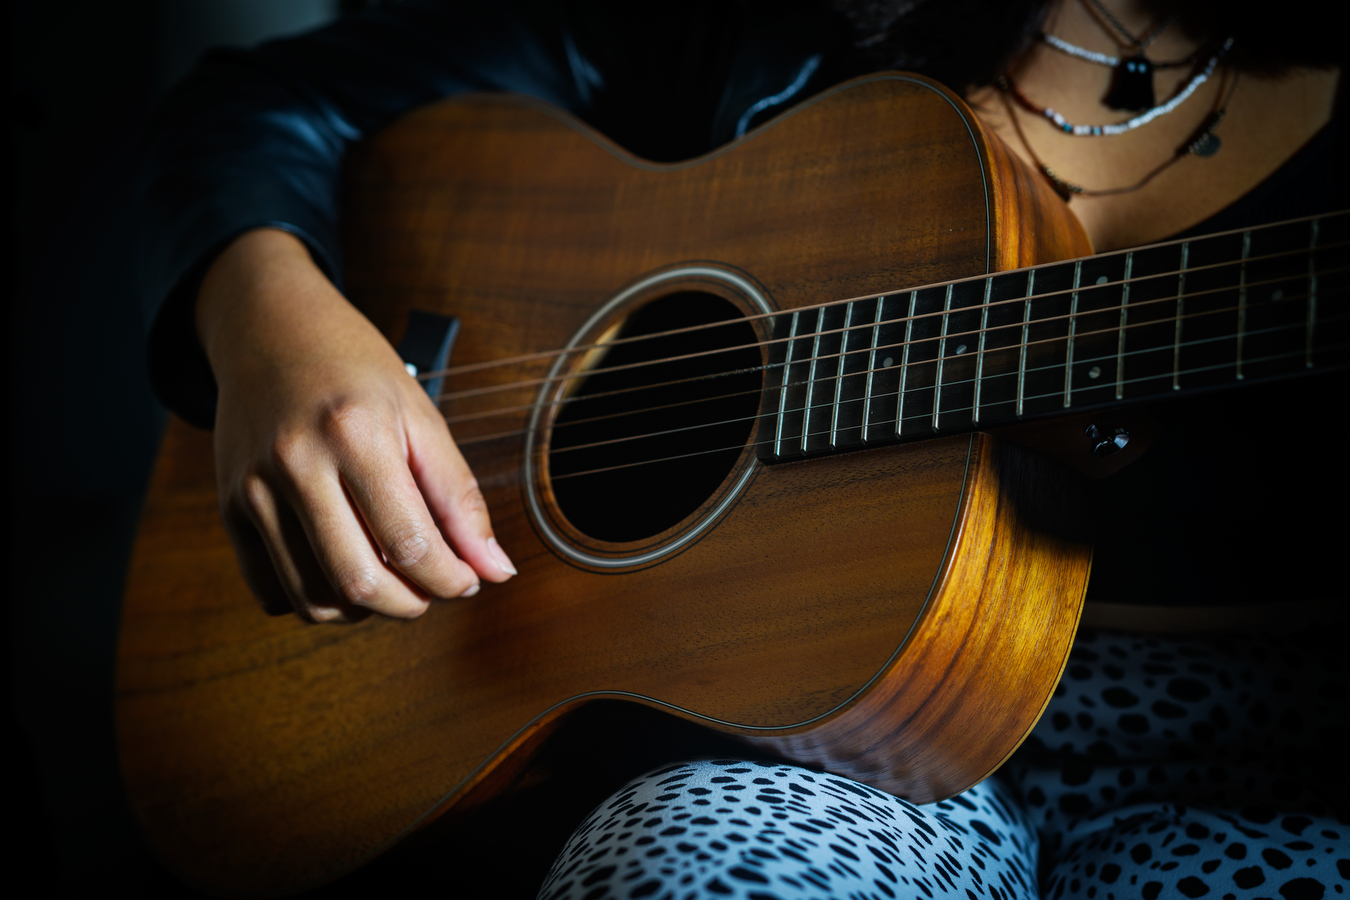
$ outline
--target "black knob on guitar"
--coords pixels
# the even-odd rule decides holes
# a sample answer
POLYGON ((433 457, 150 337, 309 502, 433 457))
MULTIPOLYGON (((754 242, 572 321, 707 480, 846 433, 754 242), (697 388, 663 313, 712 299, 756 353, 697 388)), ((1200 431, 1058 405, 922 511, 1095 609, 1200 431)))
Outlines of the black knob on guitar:
POLYGON ((1087 426, 1085 433, 1088 439, 1090 451, 1095 458, 1103 458, 1114 454, 1125 447, 1130 439, 1130 434, 1126 429, 1108 422, 1093 422, 1087 426))

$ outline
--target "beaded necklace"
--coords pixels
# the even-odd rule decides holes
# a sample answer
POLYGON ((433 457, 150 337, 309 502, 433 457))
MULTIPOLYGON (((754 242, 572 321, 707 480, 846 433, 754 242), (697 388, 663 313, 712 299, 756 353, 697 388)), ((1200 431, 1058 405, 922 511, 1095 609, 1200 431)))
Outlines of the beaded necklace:
POLYGON ((1118 188, 1092 189, 1060 178, 1054 170, 1042 161, 1030 144, 1009 98, 1012 94, 1011 83, 1004 77, 999 79, 1000 93, 1006 112, 1022 145, 1055 192, 1067 203, 1074 196, 1100 197, 1128 193, 1142 188, 1162 172, 1188 154, 1204 157, 1211 156, 1221 148, 1221 141, 1214 132, 1226 114, 1226 108, 1237 86, 1238 76, 1235 72, 1230 81, 1224 76, 1227 85, 1221 87, 1214 106, 1199 126, 1171 155, 1134 184, 1118 188))
MULTIPOLYGON (((1080 47, 1053 35, 1042 32, 1039 36, 1043 42, 1067 55, 1115 69, 1122 63, 1120 58, 1080 47)), ((1193 53, 1183 59, 1167 61, 1149 61, 1154 70, 1180 68, 1195 64, 1197 54, 1193 53)))
POLYGON ((1220 61, 1232 45, 1234 38, 1230 36, 1199 72, 1166 103, 1151 108, 1140 115, 1123 122, 1100 125, 1076 125, 1067 121, 1064 116, 1051 108, 1039 106, 1025 97, 1010 78, 1003 76, 999 79, 999 86, 1021 106, 1028 111, 1043 117, 1064 133, 1076 136, 1113 136, 1123 134, 1143 126, 1163 115, 1170 113, 1192 96, 1197 89, 1210 78, 1220 61))

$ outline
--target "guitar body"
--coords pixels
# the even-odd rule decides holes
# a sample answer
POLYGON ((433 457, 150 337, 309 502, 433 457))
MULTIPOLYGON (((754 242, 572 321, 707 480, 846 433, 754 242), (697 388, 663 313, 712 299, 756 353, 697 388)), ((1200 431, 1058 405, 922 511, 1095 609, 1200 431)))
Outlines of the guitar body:
POLYGON ((278 895, 314 886, 359 866, 438 814, 465 811, 505 785, 562 715, 593 698, 627 698, 741 737, 761 748, 926 802, 959 792, 994 771, 1033 726, 1061 674, 1077 623, 1091 559, 1071 478, 1060 465, 977 432, 786 462, 764 460, 767 420, 702 497, 654 533, 594 535, 571 521, 615 501, 605 490, 562 497, 550 479, 548 430, 565 391, 557 377, 592 365, 581 351, 558 362, 543 351, 602 340, 634 307, 672 291, 711 293, 746 314, 799 307, 1090 253, 1085 237, 1060 202, 945 90, 912 76, 872 76, 831 91, 713 155, 675 166, 638 161, 563 114, 521 98, 469 97, 415 112, 364 147, 353 162, 347 223, 348 295, 396 342, 414 308, 453 314, 462 321, 443 409, 484 491, 498 536, 521 574, 472 598, 437 603, 416 622, 371 619, 353 627, 317 627, 263 615, 240 577, 216 504, 210 436, 173 422, 164 443, 131 567, 118 657, 117 714, 123 770, 135 807, 165 859, 188 881, 228 895, 278 895))

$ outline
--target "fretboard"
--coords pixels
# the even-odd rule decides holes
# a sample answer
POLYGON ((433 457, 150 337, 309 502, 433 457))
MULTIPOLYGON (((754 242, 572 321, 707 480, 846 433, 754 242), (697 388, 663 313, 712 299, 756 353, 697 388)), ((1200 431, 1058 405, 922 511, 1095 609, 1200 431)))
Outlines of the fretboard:
POLYGON ((775 316, 772 364, 762 417, 773 429, 760 437, 764 459, 789 459, 978 428, 1332 368, 1350 362, 1350 312, 1346 302, 1350 212, 1117 252, 795 311, 775 316))

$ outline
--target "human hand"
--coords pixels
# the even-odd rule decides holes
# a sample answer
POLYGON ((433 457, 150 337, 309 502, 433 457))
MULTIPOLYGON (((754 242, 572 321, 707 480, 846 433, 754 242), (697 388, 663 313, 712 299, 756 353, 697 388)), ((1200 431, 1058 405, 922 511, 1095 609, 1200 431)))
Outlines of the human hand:
POLYGON ((482 496, 440 413, 385 339, 330 283, 295 236, 265 227, 241 235, 216 259, 203 280, 196 307, 196 328, 220 388, 214 439, 221 512, 246 580, 271 614, 295 611, 311 622, 354 621, 372 612, 410 619, 425 611, 431 599, 473 596, 483 580, 502 583, 516 572, 494 537, 482 496))

